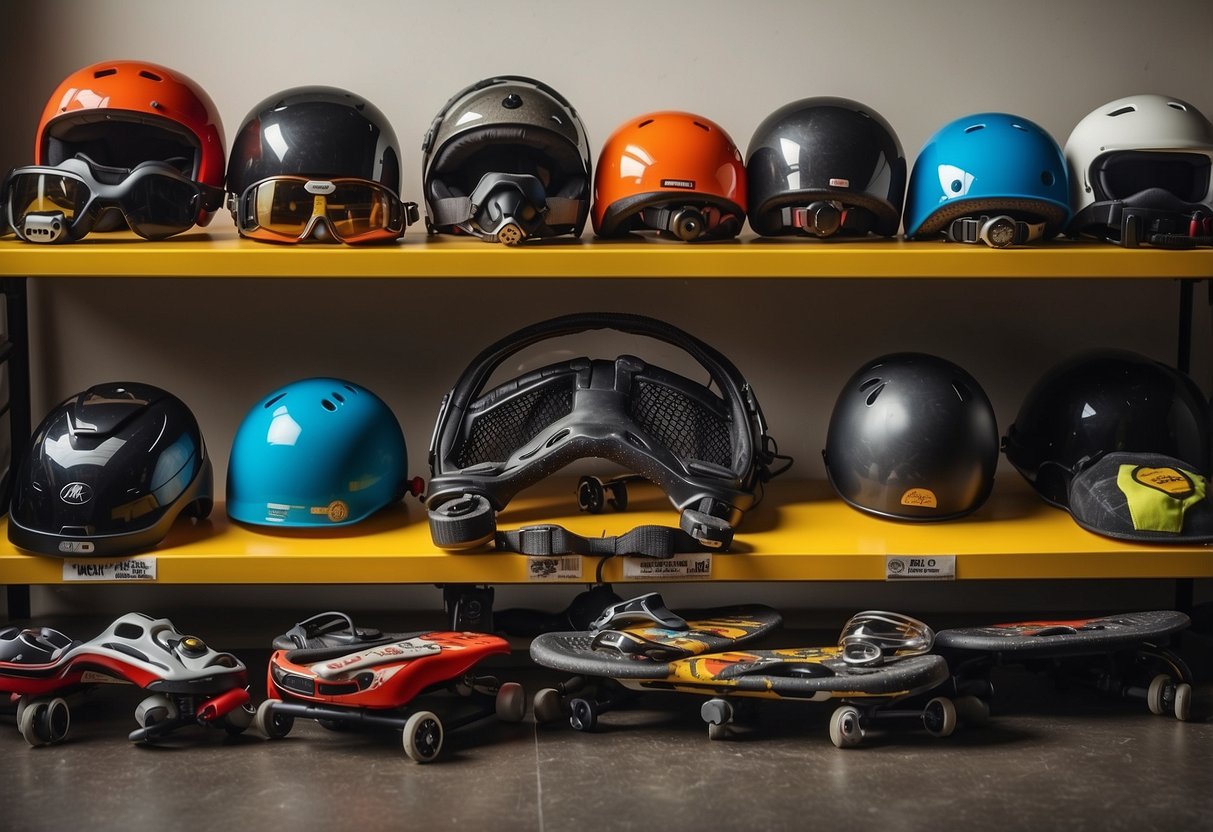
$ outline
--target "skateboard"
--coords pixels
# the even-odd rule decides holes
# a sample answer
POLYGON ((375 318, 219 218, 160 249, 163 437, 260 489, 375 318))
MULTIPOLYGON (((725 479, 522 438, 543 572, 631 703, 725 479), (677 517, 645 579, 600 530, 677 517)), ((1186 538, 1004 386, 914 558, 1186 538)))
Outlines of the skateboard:
POLYGON ((567 708, 573 729, 593 730, 600 714, 626 703, 644 691, 673 691, 709 697, 700 709, 711 739, 724 739, 738 715, 737 698, 780 699, 816 702, 837 700, 843 703, 831 716, 830 738, 840 749, 860 744, 869 728, 891 720, 918 719, 932 735, 948 736, 962 718, 967 718, 978 701, 971 697, 958 705, 946 697, 933 697, 921 708, 895 709, 890 706, 902 699, 931 690, 950 679, 947 662, 937 655, 867 657, 861 665, 847 659, 842 646, 747 651, 709 647, 684 656, 642 655, 618 650, 619 638, 601 633, 548 633, 534 639, 530 655, 539 665, 581 674, 561 689, 544 689, 535 696, 534 714, 538 722, 556 721, 567 708))
POLYGON ((949 661, 956 691, 965 690, 987 701, 994 696, 989 672, 998 665, 1019 665, 1051 673, 1059 682, 1078 684, 1127 698, 1144 700, 1152 714, 1171 714, 1184 722, 1191 717, 1192 675, 1184 660, 1163 645, 1169 637, 1188 627, 1189 616, 1176 611, 1150 611, 1070 620, 1038 620, 944 630, 936 634, 935 649, 949 661))

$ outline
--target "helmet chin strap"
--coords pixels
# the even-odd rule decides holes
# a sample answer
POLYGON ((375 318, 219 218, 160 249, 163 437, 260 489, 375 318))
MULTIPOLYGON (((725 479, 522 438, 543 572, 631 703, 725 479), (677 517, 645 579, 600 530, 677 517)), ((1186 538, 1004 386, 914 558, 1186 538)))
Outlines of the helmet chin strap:
POLYGON ((1045 236, 1046 222, 1030 223, 1018 220, 1006 215, 989 216, 983 215, 978 217, 965 217, 954 220, 943 232, 949 241, 967 243, 984 243, 990 247, 1001 248, 1028 243, 1041 239, 1045 236))
POLYGON ((1166 190, 1159 188, 1150 188, 1125 199, 1097 202, 1086 207, 1075 216, 1070 227, 1074 232, 1092 234, 1113 243, 1130 248, 1145 244, 1163 248, 1192 248, 1213 245, 1213 210, 1206 204, 1185 202, 1166 190))
POLYGON ((809 235, 822 238, 844 233, 861 235, 869 232, 873 225, 871 212, 859 207, 848 206, 837 200, 815 200, 805 207, 795 207, 782 209, 787 213, 784 219, 784 224, 800 230, 809 235))

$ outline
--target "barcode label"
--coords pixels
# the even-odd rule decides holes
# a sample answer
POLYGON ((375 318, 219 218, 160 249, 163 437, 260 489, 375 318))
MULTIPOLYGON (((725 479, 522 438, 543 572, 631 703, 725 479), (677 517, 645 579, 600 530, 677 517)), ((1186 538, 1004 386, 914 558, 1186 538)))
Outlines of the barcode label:
POLYGON ((567 555, 558 557, 536 556, 528 556, 528 580, 534 582, 570 580, 580 579, 582 575, 582 557, 578 555, 567 555))
POLYGON ((625 557, 623 571, 625 580, 643 580, 674 579, 681 580, 699 578, 706 579, 711 577, 712 569, 712 556, 709 552, 686 556, 678 556, 667 559, 625 557))

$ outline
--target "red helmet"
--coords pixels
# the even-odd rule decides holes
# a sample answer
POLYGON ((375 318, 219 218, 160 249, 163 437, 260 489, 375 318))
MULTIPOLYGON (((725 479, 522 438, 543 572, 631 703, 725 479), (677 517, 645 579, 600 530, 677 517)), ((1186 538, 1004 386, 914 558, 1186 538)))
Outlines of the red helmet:
MULTIPOLYGON (((223 189, 226 154, 222 125, 212 99, 194 81, 173 70, 147 62, 131 61, 102 62, 77 70, 62 81, 51 96, 43 112, 36 137, 35 164, 56 165, 81 153, 102 165, 129 169, 146 160, 178 160, 183 175, 204 184, 223 189)), ((206 226, 212 214, 200 207, 197 223, 206 226)))
POLYGON ((596 233, 604 238, 646 228, 667 231, 684 240, 706 237, 733 237, 740 231, 746 213, 746 173, 740 153, 728 134, 718 124, 695 114, 665 111, 640 116, 625 123, 614 132, 602 148, 596 172, 592 218, 596 233))

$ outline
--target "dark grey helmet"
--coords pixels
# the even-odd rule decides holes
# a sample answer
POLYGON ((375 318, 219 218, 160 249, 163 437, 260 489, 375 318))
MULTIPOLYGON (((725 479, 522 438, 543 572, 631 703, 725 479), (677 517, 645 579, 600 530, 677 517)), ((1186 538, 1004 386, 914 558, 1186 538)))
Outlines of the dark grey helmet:
POLYGON ((515 243, 532 236, 581 235, 588 214, 591 188, 591 160, 585 129, 575 109, 554 89, 534 79, 517 76, 497 76, 471 85, 450 99, 429 128, 423 142, 423 186, 428 228, 432 233, 462 231, 485 240, 515 243))
POLYGON ((944 520, 964 516, 982 505, 991 491, 999 452, 999 440, 994 411, 983 389, 971 375, 953 363, 928 354, 901 353, 874 359, 849 379, 840 394, 831 417, 824 456, 828 477, 837 494, 855 508, 883 517, 912 520, 944 520))

